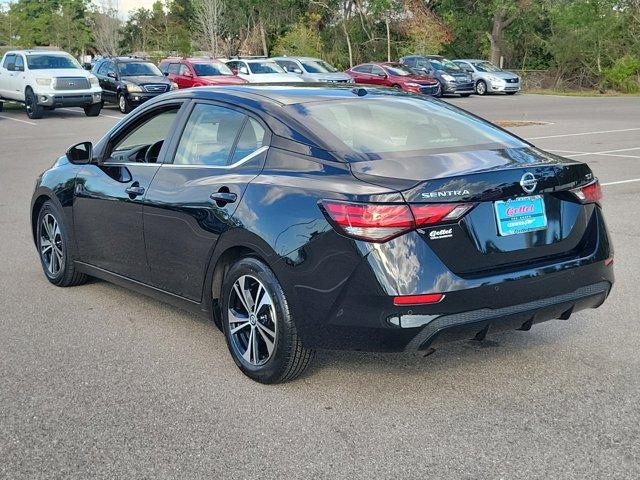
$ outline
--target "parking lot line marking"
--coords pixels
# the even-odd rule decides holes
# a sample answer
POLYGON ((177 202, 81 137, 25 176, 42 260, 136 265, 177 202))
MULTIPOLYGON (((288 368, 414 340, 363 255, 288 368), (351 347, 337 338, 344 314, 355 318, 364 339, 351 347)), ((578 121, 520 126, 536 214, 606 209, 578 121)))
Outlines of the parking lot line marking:
POLYGON ((640 178, 635 178, 637 179, 631 179, 619 181, 603 183, 600 185, 605 186, 606 186, 622 184, 638 182, 640 182, 640 178))
POLYGON ((0 115, 0 119, 1 118, 14 121, 31 125, 35 126, 39 125, 36 123, 18 119, 2 115, 0 115))
POLYGON ((629 129, 606 130, 600 131, 596 131, 577 133, 563 134, 544 136, 533 137, 529 137, 528 140, 536 140, 543 139, 558 138, 574 136, 593 135, 597 134, 614 133, 620 132, 639 131, 640 128, 627 128, 629 129))
POLYGON ((584 152, 564 150, 548 149, 547 151, 554 153, 569 154, 578 154, 576 155, 563 155, 566 157, 580 156, 593 155, 607 156, 625 158, 633 158, 638 159, 640 156, 632 155, 625 155, 612 153, 596 152, 584 152))
MULTIPOLYGON (((59 110, 69 111, 70 112, 80 114, 84 114, 84 111, 74 110, 70 108, 60 108, 59 110)), ((108 115, 100 113, 99 116, 104 117, 111 118, 119 120, 124 117, 120 117, 108 115)))
POLYGON ((578 153, 567 155, 567 157, 574 157, 590 155, 602 155, 615 154, 615 153, 631 151, 640 150, 640 147, 631 147, 633 148, 628 148, 622 149, 612 150, 593 152, 586 152, 578 153))

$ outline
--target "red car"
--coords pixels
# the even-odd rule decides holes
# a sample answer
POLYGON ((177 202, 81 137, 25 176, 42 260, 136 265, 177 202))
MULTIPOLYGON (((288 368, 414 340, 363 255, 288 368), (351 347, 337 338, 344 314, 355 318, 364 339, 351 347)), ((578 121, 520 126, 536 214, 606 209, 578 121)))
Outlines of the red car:
POLYGON ((230 68, 224 63, 214 59, 180 58, 168 58, 161 61, 159 68, 170 80, 178 84, 179 89, 203 86, 233 84, 243 84, 248 82, 233 74, 230 68))
POLYGON ((440 87, 438 81, 432 77, 425 75, 418 74, 409 68, 399 63, 387 62, 371 62, 355 66, 345 72, 353 78, 356 83, 390 87, 394 87, 408 92, 417 93, 421 93, 436 96, 440 96, 440 87))

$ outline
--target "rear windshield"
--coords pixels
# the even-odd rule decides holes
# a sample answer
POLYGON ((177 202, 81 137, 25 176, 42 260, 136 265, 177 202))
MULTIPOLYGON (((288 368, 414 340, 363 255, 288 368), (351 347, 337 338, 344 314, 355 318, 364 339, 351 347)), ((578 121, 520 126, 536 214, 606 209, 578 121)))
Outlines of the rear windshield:
POLYGON ((148 62, 126 62, 120 63, 118 67, 120 75, 125 76, 161 76, 162 74, 160 70, 152 63, 148 62))
POLYGON ((328 145, 329 149, 343 154, 347 160, 372 160, 384 158, 401 158, 409 154, 414 155, 476 150, 524 147, 523 142, 486 122, 450 105, 426 98, 407 96, 388 96, 296 104, 289 107, 299 116, 301 121, 328 145))
POLYGON ((198 77, 199 76, 209 76, 230 75, 234 75, 230 68, 226 65, 222 63, 218 63, 204 64, 194 63, 193 67, 198 77))
POLYGON ((27 63, 30 70, 57 69, 82 69, 81 65, 73 57, 65 55, 35 54, 27 55, 27 63))
POLYGON ((278 64, 273 61, 267 61, 263 62, 252 62, 248 63, 250 71, 254 74, 265 74, 282 73, 286 73, 278 64))

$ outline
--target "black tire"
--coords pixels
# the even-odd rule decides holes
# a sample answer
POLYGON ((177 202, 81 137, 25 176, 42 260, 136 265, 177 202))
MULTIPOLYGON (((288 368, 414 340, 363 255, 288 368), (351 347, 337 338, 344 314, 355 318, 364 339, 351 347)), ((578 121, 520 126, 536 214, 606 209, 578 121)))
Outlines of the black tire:
POLYGON ((0 112, 4 111, 3 110, 4 104, 4 102, 0 101, 0 112))
POLYGON ((434 96, 434 97, 439 98, 443 97, 444 93, 444 90, 441 82, 438 79, 438 85, 439 87, 437 92, 434 96))
POLYGON ((38 213, 36 232, 36 240, 38 252, 45 276, 53 284, 62 287, 67 287, 79 285, 85 283, 87 279, 86 275, 77 271, 73 261, 74 257, 73 245, 67 228, 63 220, 63 215, 55 204, 50 201, 46 201, 38 213), (50 226, 53 224, 50 222, 51 216, 55 221, 59 231, 59 242, 56 234, 51 235, 44 225, 45 219, 50 226), (46 241, 52 237, 56 246, 55 250, 61 252, 62 257, 62 261, 59 260, 59 256, 55 254, 53 246, 48 250, 46 248, 46 241), (52 268, 51 260, 55 255, 54 267, 56 263, 60 268, 52 268))
POLYGON ((485 81, 481 80, 479 80, 476 84, 475 88, 476 94, 481 95, 485 95, 487 92, 487 85, 485 81))
POLYGON ((504 92, 508 95, 514 95, 518 92, 513 91, 511 92, 504 92))
POLYGON ((27 114, 30 119, 39 119, 43 118, 44 112, 44 106, 38 105, 36 96, 31 88, 27 87, 25 94, 25 102, 26 110, 27 114))
MULTIPOLYGON (((223 330, 231 356, 242 372, 250 378, 261 383, 274 384, 293 380, 303 373, 315 355, 315 351, 305 348, 300 341, 284 292, 273 272, 261 261, 252 257, 246 257, 237 261, 228 271, 223 281, 221 306, 223 330), (259 291, 258 285, 262 285, 271 302, 255 313, 250 325, 248 311, 243 305, 233 285, 244 280, 248 294, 259 291), (244 357, 242 351, 245 342, 247 354, 251 337, 254 331, 259 343, 258 352, 254 357, 249 353, 249 361, 244 357), (241 329, 236 328, 243 322, 234 321, 234 329, 241 330, 232 336, 230 320, 230 307, 235 313, 233 319, 237 320, 241 315, 241 310, 245 310, 246 325, 241 329), (260 353, 266 353, 268 346, 260 326, 267 326, 275 335, 267 337, 273 339, 272 350, 266 357, 261 359, 260 353)), ((261 304, 260 299, 265 298, 255 294, 256 303, 261 304)))
POLYGON ((84 107, 84 111, 86 116, 89 117, 94 117, 99 116, 102 107, 101 103, 96 103, 89 106, 84 107))
POLYGON ((131 104, 126 97, 127 96, 123 93, 119 93, 117 99, 118 107, 121 113, 126 114, 130 113, 131 112, 133 108, 131 104))

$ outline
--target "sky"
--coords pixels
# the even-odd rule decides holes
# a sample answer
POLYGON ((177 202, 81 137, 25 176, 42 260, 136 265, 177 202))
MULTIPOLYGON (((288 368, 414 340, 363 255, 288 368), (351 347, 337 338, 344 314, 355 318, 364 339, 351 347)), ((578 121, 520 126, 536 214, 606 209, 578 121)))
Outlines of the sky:
MULTIPOLYGON (((98 4, 105 3, 111 3, 116 4, 122 16, 126 16, 128 12, 129 12, 140 7, 150 8, 153 4, 155 0, 94 0, 94 3, 98 4)), ((11 3, 12 0, 0 0, 0 4, 6 4, 11 3)))

